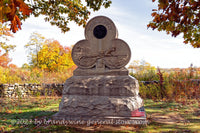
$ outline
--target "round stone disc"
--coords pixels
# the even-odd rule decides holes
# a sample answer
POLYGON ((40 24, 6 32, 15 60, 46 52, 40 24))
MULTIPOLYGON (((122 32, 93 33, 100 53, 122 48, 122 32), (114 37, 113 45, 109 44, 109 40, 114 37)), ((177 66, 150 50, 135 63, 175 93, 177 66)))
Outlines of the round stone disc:
POLYGON ((83 68, 91 68, 95 65, 96 61, 96 60, 95 56, 91 56, 92 52, 93 53, 90 46, 89 41, 85 40, 83 40, 78 42, 77 42, 74 46, 72 50, 72 58, 74 62, 78 67, 83 68))
POLYGON ((127 43, 122 40, 118 39, 114 39, 112 42, 112 48, 110 49, 113 49, 110 53, 106 55, 104 59, 105 61, 105 65, 110 68, 117 69, 123 67, 127 65, 129 61, 131 56, 131 52, 129 47, 127 43))
POLYGON ((87 24, 85 28, 85 38, 88 40, 96 41, 100 39, 109 40, 115 39, 117 36, 117 30, 115 26, 115 25, 112 20, 107 17, 103 16, 98 16, 93 18, 87 23, 87 24))

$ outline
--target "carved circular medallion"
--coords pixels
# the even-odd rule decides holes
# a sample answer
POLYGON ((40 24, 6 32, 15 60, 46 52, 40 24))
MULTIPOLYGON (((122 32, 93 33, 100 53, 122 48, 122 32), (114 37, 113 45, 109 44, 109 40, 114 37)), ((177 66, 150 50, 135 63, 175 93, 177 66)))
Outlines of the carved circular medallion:
POLYGON ((129 60, 130 62, 131 53, 130 49, 126 42, 125 42, 122 40, 118 39, 114 39, 112 42, 111 52, 107 53, 105 56, 104 61, 105 59, 105 64, 107 67, 115 69, 123 67, 128 64, 129 60))
POLYGON ((95 65, 96 61, 96 59, 95 58, 91 58, 90 55, 93 53, 91 49, 88 41, 87 40, 84 40, 77 42, 74 46, 72 50, 72 58, 75 64, 81 68, 91 68, 95 65))

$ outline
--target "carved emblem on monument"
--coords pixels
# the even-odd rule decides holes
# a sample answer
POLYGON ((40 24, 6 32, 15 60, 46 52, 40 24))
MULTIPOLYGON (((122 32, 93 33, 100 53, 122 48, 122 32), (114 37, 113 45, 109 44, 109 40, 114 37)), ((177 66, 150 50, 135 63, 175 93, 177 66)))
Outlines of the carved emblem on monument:
POLYGON ((86 39, 82 40, 75 44, 74 48, 72 50, 72 58, 77 66, 80 68, 90 68, 94 67, 99 68, 103 68, 107 67, 111 69, 116 69, 124 67, 129 62, 131 54, 130 49, 126 42, 117 38, 117 32, 116 28, 114 24, 109 18, 103 16, 99 16, 94 18, 87 24, 87 25, 85 29, 85 35, 86 39))

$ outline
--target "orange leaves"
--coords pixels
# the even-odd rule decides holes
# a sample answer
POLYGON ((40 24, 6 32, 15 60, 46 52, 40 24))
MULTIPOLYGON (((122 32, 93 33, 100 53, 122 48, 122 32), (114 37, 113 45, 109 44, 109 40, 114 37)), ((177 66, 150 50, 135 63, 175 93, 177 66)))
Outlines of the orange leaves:
POLYGON ((151 23, 147 25, 147 28, 151 27, 153 30, 157 28, 157 27, 156 23, 151 23))
POLYGON ((17 33, 15 32, 19 29, 21 29, 21 24, 20 20, 16 14, 11 22, 11 31, 15 33, 17 33))
POLYGON ((22 13, 23 17, 29 16, 32 11, 32 10, 28 9, 30 8, 25 4, 23 0, 7 0, 9 1, 2 0, 0 6, 1 11, 2 9, 2 14, 1 18, 2 22, 5 22, 10 21, 11 23, 11 28, 10 26, 11 31, 15 33, 17 30, 21 29, 21 23, 18 15, 16 14, 18 11, 22 13))
MULTIPOLYGON (((1 42, 0 40, 0 66, 4 67, 8 67, 8 64, 11 60, 8 55, 9 51, 14 49, 15 46, 13 45, 8 45, 4 42, 1 42)), ((10 32, 8 28, 1 23, 0 24, 0 38, 2 38, 6 40, 8 40, 7 36, 11 36, 11 37, 13 36, 10 32)))
POLYGON ((158 13, 154 12, 150 15, 153 17, 155 17, 157 14, 158 13))
POLYGON ((6 113, 11 114, 13 112, 11 110, 7 110, 6 113))
MULTIPOLYGON (((11 62, 11 59, 9 58, 7 53, 5 53, 1 55, 0 56, 0 66, 5 67, 7 67, 9 62, 11 62)), ((0 49, 0 54, 1 54, 1 50, 0 49)))
POLYGON ((29 16, 32 11, 33 10, 30 10, 28 6, 21 0, 16 0, 16 4, 19 8, 20 9, 18 10, 22 12, 22 15, 28 15, 29 16))
MULTIPOLYGON (((200 47, 200 42, 199 37, 200 35, 199 30, 200 14, 199 16, 200 3, 199 1, 189 0, 159 0, 158 3, 158 10, 154 9, 151 11, 153 11, 151 15, 154 19, 147 25, 148 29, 150 26, 153 30, 156 29, 159 31, 164 31, 168 34, 170 33, 174 38, 182 33, 183 33, 184 41, 184 43, 189 43, 195 48, 196 48, 200 47)), ((157 0, 152 0, 153 3, 157 0)))
MULTIPOLYGON (((157 12, 153 12, 151 15, 153 18, 154 16, 153 22, 159 23, 161 19, 161 17, 157 12)), ((152 9, 155 10, 157 9, 152 9)), ((149 27, 151 27, 150 25, 149 27)))
POLYGON ((14 64, 9 64, 9 68, 16 69, 18 67, 14 64))
MULTIPOLYGON (((15 8, 17 8, 18 7, 20 12, 22 12, 22 15, 25 16, 29 16, 31 12, 32 12, 26 4, 21 0, 14 0, 15 8)), ((13 19, 11 21, 11 29, 13 33, 14 31, 14 33, 19 29, 21 29, 21 23, 19 17, 16 15, 15 15, 13 19)), ((16 13, 16 11, 14 12, 16 13)))

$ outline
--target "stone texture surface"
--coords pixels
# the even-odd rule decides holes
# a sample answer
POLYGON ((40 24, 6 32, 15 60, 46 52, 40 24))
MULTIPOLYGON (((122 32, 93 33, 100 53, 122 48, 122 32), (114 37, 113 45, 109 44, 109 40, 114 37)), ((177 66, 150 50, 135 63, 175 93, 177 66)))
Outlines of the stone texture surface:
POLYGON ((77 69, 73 71, 73 75, 76 76, 91 76, 106 75, 121 76, 129 75, 127 74, 129 73, 128 70, 125 68, 123 67, 119 69, 115 69, 103 68, 105 69, 93 68, 89 69, 77 68, 77 69))
POLYGON ((139 88, 137 80, 132 77, 127 75, 128 76, 74 76, 70 78, 66 81, 64 89, 62 94, 65 95, 90 95, 95 96, 93 95, 104 96, 134 96, 138 95, 139 91, 139 88))
POLYGON ((63 96, 62 100, 59 106, 59 112, 53 118, 60 119, 77 119, 77 120, 81 119, 85 119, 85 120, 93 118, 98 118, 117 117, 131 117, 131 112, 143 106, 142 100, 138 94, 139 90, 138 81, 134 78, 130 76, 126 75, 127 76, 74 76, 68 79, 64 85, 63 96))
POLYGON ((59 96, 62 94, 62 91, 64 87, 64 84, 54 84, 56 83, 50 84, 30 84, 26 83, 24 84, 20 84, 14 83, 16 84, 0 84, 0 97, 25 97, 38 95, 38 94, 43 96, 44 95, 50 96, 55 94, 59 96))
POLYGON ((116 117, 131 117, 131 112, 136 109, 137 109, 142 106, 142 99, 138 96, 133 97, 121 96, 100 96, 74 95, 64 95, 59 108, 60 112, 55 115, 62 118, 60 119, 71 117, 69 116, 74 117, 81 118, 86 119, 84 118, 90 119, 90 117, 97 118, 116 117))

